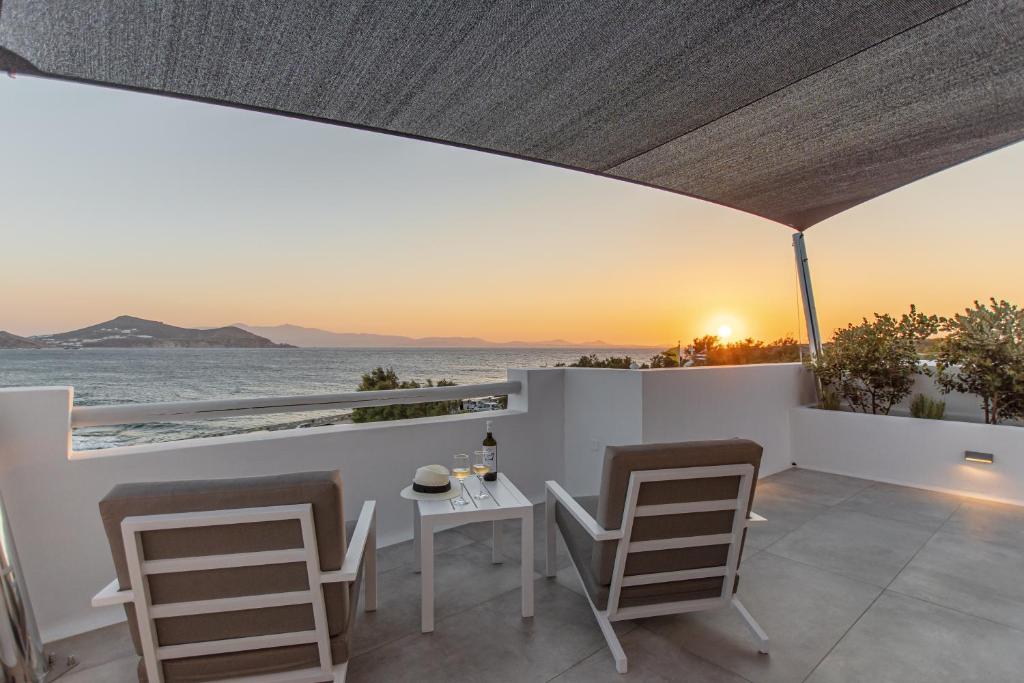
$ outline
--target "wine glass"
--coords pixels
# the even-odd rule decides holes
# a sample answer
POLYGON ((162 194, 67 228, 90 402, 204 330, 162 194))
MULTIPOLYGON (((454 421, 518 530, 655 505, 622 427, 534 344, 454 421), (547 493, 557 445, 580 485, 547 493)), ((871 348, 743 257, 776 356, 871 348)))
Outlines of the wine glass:
POLYGON ((473 466, 473 473, 478 477, 480 488, 480 493, 472 497, 482 500, 490 497, 485 488, 483 476, 490 471, 490 467, 486 464, 485 457, 486 452, 482 450, 474 451, 475 459, 473 466))
POLYGON ((454 504, 459 506, 468 505, 470 501, 466 500, 465 495, 466 490, 464 481, 470 474, 470 457, 466 454, 456 454, 454 457, 454 465, 451 473, 459 480, 461 490, 459 498, 453 500, 454 504))

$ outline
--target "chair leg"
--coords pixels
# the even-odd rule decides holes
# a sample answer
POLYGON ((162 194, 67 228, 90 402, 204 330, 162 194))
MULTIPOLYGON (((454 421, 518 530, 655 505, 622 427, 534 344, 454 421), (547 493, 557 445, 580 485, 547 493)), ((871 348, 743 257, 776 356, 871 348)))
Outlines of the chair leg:
POLYGON ((769 654, 769 639, 766 633, 753 617, 736 597, 733 597, 731 601, 732 605, 744 620, 747 626, 752 633, 759 641, 759 652, 765 654, 769 654))
POLYGON ((364 562, 364 609, 368 612, 376 611, 378 602, 377 573, 377 550, 376 527, 376 513, 374 513, 367 538, 364 562))
POLYGON ((610 621, 604 614, 594 609, 595 617, 613 657, 617 672, 621 674, 627 673, 628 667, 627 658, 610 621))
POLYGON ((341 664, 334 666, 332 670, 333 678, 334 683, 345 683, 347 675, 347 662, 341 664))
POLYGON ((557 552, 556 535, 555 512, 555 496, 547 490, 545 508, 545 530, 546 546, 545 569, 545 576, 550 577, 554 577, 557 572, 557 552))
POLYGON ((625 653, 611 623, 606 613, 598 610, 587 593, 579 569, 570 556, 571 563, 584 594, 610 650, 618 673, 623 674, 627 673, 628 663, 625 653))

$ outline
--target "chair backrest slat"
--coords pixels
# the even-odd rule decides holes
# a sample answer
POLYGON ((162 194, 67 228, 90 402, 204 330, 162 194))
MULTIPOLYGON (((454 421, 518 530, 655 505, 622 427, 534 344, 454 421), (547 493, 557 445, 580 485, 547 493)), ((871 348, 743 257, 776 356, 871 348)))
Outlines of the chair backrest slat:
POLYGON ((145 574, 150 575, 156 574, 175 573, 254 566, 264 566, 276 564, 289 564, 305 561, 305 550, 297 549, 248 552, 222 555, 209 555, 146 561, 144 565, 145 574))
POLYGON ((655 539, 647 541, 637 541, 628 543, 628 553, 645 552, 653 552, 663 550, 725 545, 732 541, 732 533, 728 534, 717 534, 672 538, 655 539))
POLYGON ((622 577, 622 586, 629 586, 646 585, 704 578, 711 578, 725 575, 727 571, 727 566, 716 566, 703 568, 636 575, 622 577))
POLYGON ((636 517, 669 515, 676 514, 686 514, 696 512, 702 512, 723 511, 737 509, 737 499, 726 499, 724 500, 716 500, 654 505, 638 505, 634 513, 636 517))

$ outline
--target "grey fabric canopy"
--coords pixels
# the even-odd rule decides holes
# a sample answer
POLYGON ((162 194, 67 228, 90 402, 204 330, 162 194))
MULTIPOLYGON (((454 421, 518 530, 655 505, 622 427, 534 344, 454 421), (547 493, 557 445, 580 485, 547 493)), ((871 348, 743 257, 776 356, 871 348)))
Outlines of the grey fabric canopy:
POLYGON ((590 2, 559 0, 387 0, 239 2, 192 0, 141 3, 113 0, 79 0, 74 3, 0 0, 0 68, 225 104, 475 148, 622 179, 716 202, 802 229, 894 188, 1024 138, 1024 2, 1020 0, 799 0, 590 2))

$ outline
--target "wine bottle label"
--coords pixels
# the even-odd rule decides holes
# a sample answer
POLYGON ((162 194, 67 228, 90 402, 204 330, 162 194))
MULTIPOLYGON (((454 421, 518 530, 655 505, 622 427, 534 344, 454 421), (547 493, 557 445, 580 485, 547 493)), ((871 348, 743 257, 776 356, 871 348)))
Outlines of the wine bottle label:
POLYGON ((491 472, 497 472, 497 446, 483 446, 483 463, 489 467, 491 472))

